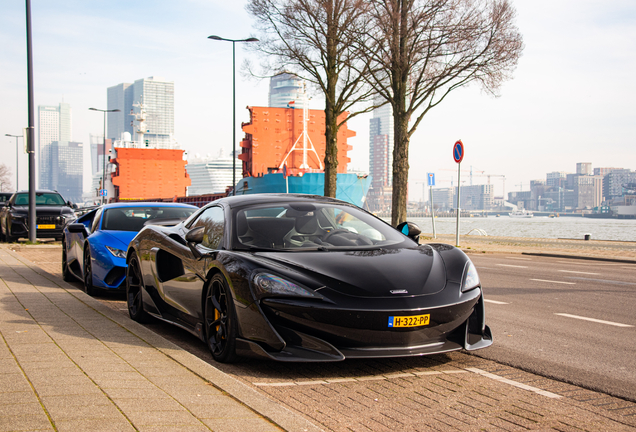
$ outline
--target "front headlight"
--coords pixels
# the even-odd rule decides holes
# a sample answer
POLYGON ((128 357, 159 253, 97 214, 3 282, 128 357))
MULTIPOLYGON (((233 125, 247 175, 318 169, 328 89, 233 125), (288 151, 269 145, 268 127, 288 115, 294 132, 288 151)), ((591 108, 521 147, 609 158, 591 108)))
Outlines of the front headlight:
POLYGON ((261 298, 267 296, 289 296, 322 299, 323 297, 319 294, 308 288, 303 287, 295 283, 270 273, 258 273, 254 275, 252 282, 257 298, 261 298))
POLYGON ((476 268, 470 259, 467 263, 465 268, 463 281, 461 291, 464 292, 471 290, 480 286, 480 280, 476 268))
POLYGON ((106 246, 106 249, 114 256, 120 258, 126 258, 126 251, 114 248, 115 247, 106 246))

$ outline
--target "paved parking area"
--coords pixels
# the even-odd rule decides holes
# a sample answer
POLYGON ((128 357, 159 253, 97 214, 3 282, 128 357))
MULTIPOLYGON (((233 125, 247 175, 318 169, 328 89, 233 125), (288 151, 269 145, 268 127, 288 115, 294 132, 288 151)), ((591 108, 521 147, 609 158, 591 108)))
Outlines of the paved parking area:
MULTIPOLYGON (((216 365, 203 352, 197 351, 204 361, 214 364, 215 369, 230 375, 255 390, 256 394, 292 411, 320 429, 340 431, 437 430, 443 431, 486 430, 495 431, 506 430, 611 431, 636 430, 636 404, 539 376, 463 353, 402 359, 352 360, 331 364, 284 364, 266 361, 248 361, 234 365, 216 365)), ((59 290, 66 285, 59 279, 61 250, 55 246, 21 246, 18 257, 42 277, 45 285, 52 282, 51 290, 59 290)), ((125 337, 120 341, 111 341, 122 351, 137 349, 130 339, 125 337)), ((121 301, 109 301, 111 307, 126 321, 133 323, 125 317, 121 301)), ((187 348, 186 334, 176 333, 172 341, 187 348)), ((177 388, 188 383, 176 377, 172 382, 177 388)), ((3 418, 4 400, 0 400, 0 425, 3 418)), ((195 344, 195 349, 200 350, 203 344, 195 344)))

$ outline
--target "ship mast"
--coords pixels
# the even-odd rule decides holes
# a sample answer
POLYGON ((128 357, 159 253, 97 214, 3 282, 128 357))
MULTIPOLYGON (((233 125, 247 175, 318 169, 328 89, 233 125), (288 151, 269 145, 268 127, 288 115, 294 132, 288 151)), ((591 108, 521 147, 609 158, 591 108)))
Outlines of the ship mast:
POLYGON ((306 83, 303 82, 303 91, 302 95, 303 109, 303 129, 300 136, 298 138, 279 166, 279 170, 282 170, 286 161, 292 152, 302 150, 303 154, 303 160, 300 169, 308 169, 310 168, 307 162, 307 155, 308 151, 312 151, 315 155, 319 164, 320 170, 322 170, 323 166, 320 158, 312 143, 307 131, 307 126, 309 119, 308 98, 306 88, 306 83), (303 138, 302 149, 297 147, 301 137, 303 138))
POLYGON ((133 104, 134 107, 139 108, 139 112, 134 113, 132 109, 130 115, 134 116, 134 121, 137 121, 138 144, 140 148, 143 147, 144 141, 144 135, 146 132, 146 113, 145 106, 143 103, 143 94, 140 97, 140 102, 133 104))

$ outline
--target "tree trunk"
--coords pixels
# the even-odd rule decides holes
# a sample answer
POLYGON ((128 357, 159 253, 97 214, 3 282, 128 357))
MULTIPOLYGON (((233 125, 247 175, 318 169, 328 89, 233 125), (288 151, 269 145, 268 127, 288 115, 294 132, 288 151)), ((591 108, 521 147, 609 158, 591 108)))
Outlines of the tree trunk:
POLYGON ((409 163, 408 158, 410 139, 408 135, 408 119, 402 112, 402 115, 394 115, 394 140, 393 161, 392 176, 393 174, 392 197, 392 225, 396 226, 406 220, 408 181, 409 163))
POLYGON ((408 33, 408 17, 412 4, 410 0, 398 0, 395 4, 397 9, 394 16, 397 21, 394 25, 392 37, 392 60, 391 69, 393 93, 394 138, 393 161, 392 173, 393 177, 392 198, 392 225, 396 226, 406 220, 408 174, 409 168, 408 156, 409 142, 408 125, 410 113, 406 111, 409 72, 408 33))
POLYGON ((333 1, 330 1, 325 4, 327 17, 326 58, 326 67, 325 122, 326 128, 325 132, 326 142, 325 156, 324 163, 325 167, 324 184, 324 196, 332 197, 336 197, 337 182, 338 152, 337 138, 338 128, 338 116, 336 112, 336 94, 338 79, 338 75, 336 66, 338 57, 337 48, 336 27, 336 23, 333 16, 334 11, 333 6, 333 1))
POLYGON ((338 120, 332 106, 331 108, 327 102, 327 107, 325 108, 326 122, 326 129, 325 133, 326 141, 326 146, 324 164, 325 164, 324 187, 324 196, 332 197, 336 197, 337 180, 338 154, 337 136, 338 128, 338 120))

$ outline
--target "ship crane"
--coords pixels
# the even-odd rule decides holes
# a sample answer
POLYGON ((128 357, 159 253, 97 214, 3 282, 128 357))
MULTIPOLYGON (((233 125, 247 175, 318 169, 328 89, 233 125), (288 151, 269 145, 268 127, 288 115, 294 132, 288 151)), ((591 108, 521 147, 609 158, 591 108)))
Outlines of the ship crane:
POLYGON ((308 169, 310 168, 307 162, 307 154, 309 150, 314 153, 319 164, 320 170, 324 169, 323 168, 322 162, 307 132, 307 123, 309 119, 308 99, 306 89, 306 84, 303 82, 303 95, 302 99, 303 103, 303 129, 296 141, 279 166, 279 170, 282 170, 287 160, 293 151, 302 151, 303 155, 302 164, 300 165, 300 169, 308 169), (302 137, 302 148, 298 147, 299 142, 302 137))

